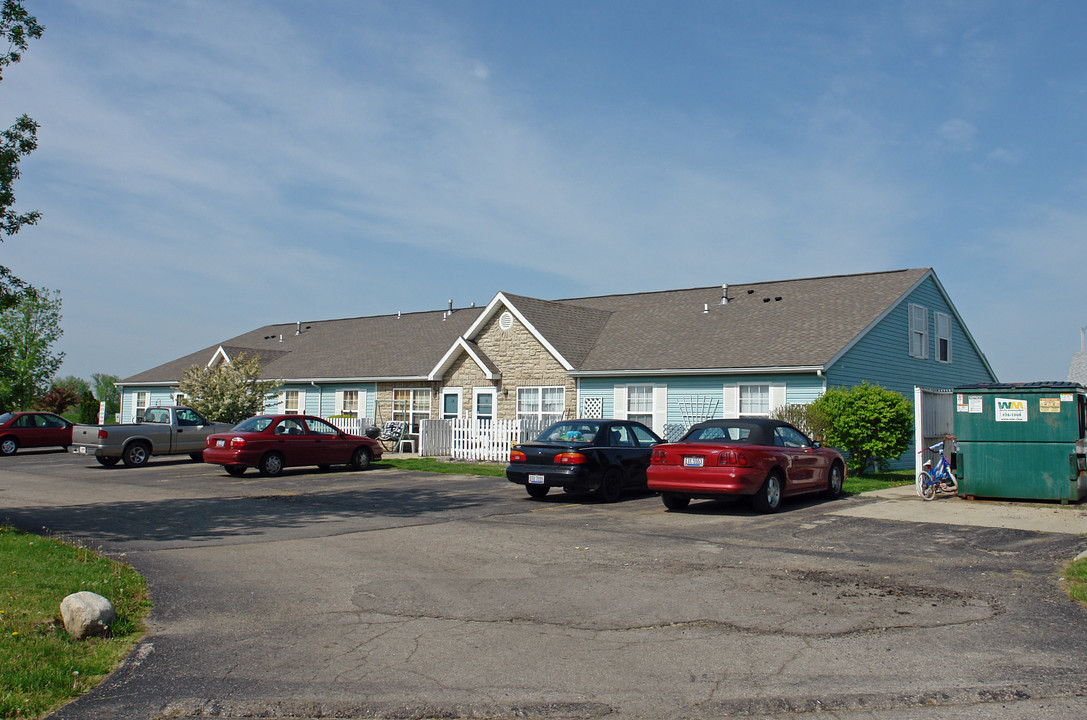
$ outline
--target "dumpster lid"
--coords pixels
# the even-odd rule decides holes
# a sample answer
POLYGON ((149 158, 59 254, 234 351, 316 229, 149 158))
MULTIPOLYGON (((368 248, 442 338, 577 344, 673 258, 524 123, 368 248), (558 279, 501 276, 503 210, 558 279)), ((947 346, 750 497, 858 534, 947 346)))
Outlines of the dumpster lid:
POLYGON ((1041 381, 1039 382, 999 383, 981 383, 957 386, 955 390, 983 389, 1000 390, 1043 390, 1047 389, 1060 390, 1074 390, 1087 391, 1085 387, 1079 383, 1067 381, 1041 381))

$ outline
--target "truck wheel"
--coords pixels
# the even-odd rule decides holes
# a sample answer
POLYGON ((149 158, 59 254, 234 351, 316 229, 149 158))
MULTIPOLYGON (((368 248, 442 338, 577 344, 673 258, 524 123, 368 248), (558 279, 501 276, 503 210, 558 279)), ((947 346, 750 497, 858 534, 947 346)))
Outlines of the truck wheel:
POLYGON ((108 467, 112 467, 116 465, 120 462, 121 458, 117 457, 111 457, 97 456, 96 454, 95 458, 98 463, 103 466, 108 467))
POLYGON ((18 448, 18 442, 16 438, 12 437, 4 437, 0 442, 0 455, 7 456, 14 455, 18 448))
POLYGON ((140 442, 132 442, 123 450, 122 459, 126 467, 138 467, 146 465, 151 455, 150 447, 146 443, 140 442))
POLYGON ((261 475, 266 476, 277 476, 282 472, 283 466, 283 458, 279 453, 272 452, 265 455, 260 461, 258 468, 261 475))

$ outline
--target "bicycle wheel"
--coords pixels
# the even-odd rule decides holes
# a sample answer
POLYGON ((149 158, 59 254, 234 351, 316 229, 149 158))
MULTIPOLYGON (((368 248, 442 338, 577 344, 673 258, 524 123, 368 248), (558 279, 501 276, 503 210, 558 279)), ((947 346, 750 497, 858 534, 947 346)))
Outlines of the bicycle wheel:
POLYGON ((929 476, 925 473, 920 473, 917 477, 915 484, 916 492, 919 497, 924 497, 924 488, 926 484, 929 480, 929 476))
POLYGON ((948 492, 953 492, 957 494, 957 479, 952 472, 948 472, 947 478, 945 480, 946 487, 948 492))
POLYGON ((938 483, 932 478, 926 475, 925 474, 920 493, 922 498, 926 501, 933 500, 936 496, 938 483))

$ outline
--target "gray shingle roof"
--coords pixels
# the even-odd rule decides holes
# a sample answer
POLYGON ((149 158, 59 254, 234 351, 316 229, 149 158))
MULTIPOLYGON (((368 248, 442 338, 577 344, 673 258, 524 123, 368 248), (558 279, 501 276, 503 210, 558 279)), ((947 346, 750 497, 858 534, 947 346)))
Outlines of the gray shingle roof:
POLYGON ((1070 367, 1067 379, 1069 382, 1073 382, 1087 386, 1087 352, 1081 351, 1074 354, 1070 367))
POLYGON ((814 278, 728 286, 729 304, 721 305, 722 286, 632 295, 572 299, 561 302, 611 312, 611 316, 579 368, 584 371, 740 368, 824 366, 931 270, 916 269, 890 272, 814 278))
MULTIPOLYGON (((929 268, 813 278, 728 286, 729 304, 721 305, 721 286, 657 292, 577 298, 551 301, 506 293, 502 294, 576 371, 585 372, 824 366, 928 274, 929 268)), ((467 308, 448 315, 443 311, 304 322, 298 335, 296 323, 268 325, 124 379, 123 383, 176 383, 188 367, 207 364, 220 345, 232 359, 243 353, 261 357, 264 378, 281 380, 424 378, 481 315, 483 308, 467 308)))

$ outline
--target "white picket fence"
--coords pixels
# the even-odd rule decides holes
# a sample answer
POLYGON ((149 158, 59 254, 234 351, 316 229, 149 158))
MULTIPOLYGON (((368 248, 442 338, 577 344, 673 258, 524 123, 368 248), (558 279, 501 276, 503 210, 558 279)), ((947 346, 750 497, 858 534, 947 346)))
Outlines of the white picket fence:
POLYGON ((420 455, 426 457, 448 457, 459 460, 502 462, 508 460, 510 448, 514 444, 528 440, 539 434, 544 423, 528 418, 484 421, 466 418, 445 420, 439 419, 422 420, 420 427, 420 455))
POLYGON ((347 433, 360 436, 364 434, 365 429, 371 425, 370 421, 366 418, 350 417, 327 417, 326 420, 341 430, 347 433))

